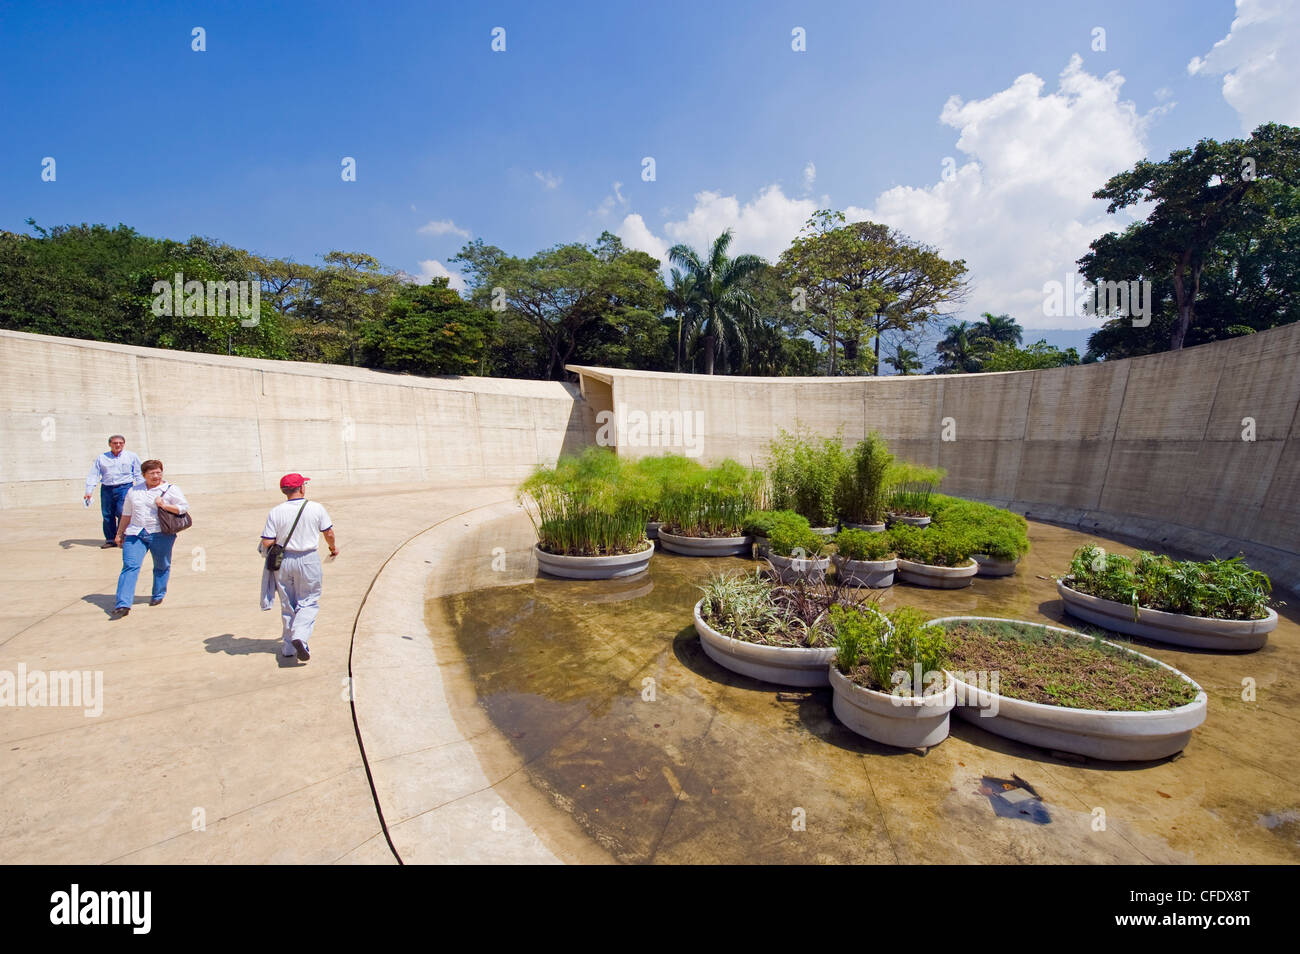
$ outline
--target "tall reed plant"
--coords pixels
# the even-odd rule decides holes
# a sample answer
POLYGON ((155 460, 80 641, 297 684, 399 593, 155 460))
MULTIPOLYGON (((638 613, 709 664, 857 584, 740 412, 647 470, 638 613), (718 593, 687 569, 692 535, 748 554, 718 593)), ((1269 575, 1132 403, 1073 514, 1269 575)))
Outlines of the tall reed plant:
POLYGON ((728 458, 714 467, 683 475, 683 480, 664 489, 657 508, 668 532, 689 536, 710 537, 738 536, 742 534, 746 517, 758 507, 762 492, 762 475, 728 458))
POLYGON ((841 518, 848 522, 864 524, 878 524, 884 521, 888 500, 887 476, 894 459, 885 442, 878 433, 872 432, 849 453, 840 484, 837 501, 837 509, 841 518))
POLYGON ((561 457, 554 468, 540 467, 519 488, 518 497, 532 520, 541 548, 550 553, 573 556, 607 556, 640 551, 650 544, 645 537, 647 514, 656 496, 655 484, 631 464, 604 448, 590 446, 579 455, 561 457))
POLYGON ((792 433, 781 429, 777 438, 769 444, 767 476, 770 509, 794 511, 808 519, 811 525, 819 527, 832 526, 836 523, 837 498, 843 478, 849 467, 849 457, 839 436, 817 438, 803 432, 792 433))

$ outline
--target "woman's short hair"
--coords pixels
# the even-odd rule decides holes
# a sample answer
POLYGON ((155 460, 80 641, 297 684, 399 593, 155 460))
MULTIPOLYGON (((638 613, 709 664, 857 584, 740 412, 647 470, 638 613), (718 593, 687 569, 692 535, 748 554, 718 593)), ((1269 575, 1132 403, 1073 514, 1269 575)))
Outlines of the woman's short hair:
POLYGON ((151 459, 141 462, 141 474, 156 470, 163 470, 163 464, 160 460, 154 459, 151 459))

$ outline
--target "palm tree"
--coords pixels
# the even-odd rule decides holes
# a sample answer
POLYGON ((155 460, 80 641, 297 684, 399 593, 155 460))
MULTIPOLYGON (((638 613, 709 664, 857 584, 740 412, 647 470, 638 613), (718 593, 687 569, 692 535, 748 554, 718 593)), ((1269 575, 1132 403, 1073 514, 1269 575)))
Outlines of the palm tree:
POLYGON ((719 336, 729 332, 743 348, 745 342, 743 321, 753 306, 752 297, 744 287, 744 279, 764 267, 763 259, 750 254, 729 258, 727 252, 733 237, 729 228, 716 239, 709 250, 707 259, 702 259, 695 250, 684 244, 675 245, 669 251, 669 259, 673 264, 682 266, 686 276, 693 280, 698 309, 694 315, 686 314, 690 322, 687 333, 698 331, 705 350, 705 373, 713 375, 715 354, 719 336))
POLYGON ((987 339, 976 337, 972 334, 974 328, 964 320, 947 327, 944 338, 934 348, 941 358, 939 370, 945 373, 970 373, 979 371, 983 359, 987 353, 987 339))
POLYGON ((981 315, 982 321, 975 323, 970 335, 974 339, 989 339, 996 343, 1004 343, 1018 345, 1022 339, 1022 329, 1016 321, 1007 314, 995 315, 989 312, 985 312, 981 315))
POLYGON ((699 298, 694 277, 690 275, 684 275, 676 267, 671 272, 671 283, 668 290, 667 307, 674 312, 678 320, 676 351, 676 371, 681 372, 683 353, 683 327, 684 321, 688 327, 695 324, 699 308, 699 298))
POLYGON ((922 368, 922 363, 917 352, 907 348, 901 343, 897 343, 893 354, 887 356, 885 360, 899 375, 907 375, 922 368))

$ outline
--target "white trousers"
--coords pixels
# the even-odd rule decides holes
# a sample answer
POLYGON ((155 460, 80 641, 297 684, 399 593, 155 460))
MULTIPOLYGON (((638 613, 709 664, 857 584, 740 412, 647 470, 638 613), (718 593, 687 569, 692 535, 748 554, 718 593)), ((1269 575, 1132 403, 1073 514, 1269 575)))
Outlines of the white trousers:
POLYGON ((276 574, 276 589, 279 596, 283 625, 282 635, 283 651, 287 654, 292 652, 292 640, 301 640, 304 645, 309 645, 309 640, 318 614, 323 578, 323 573, 318 551, 286 551, 281 565, 276 574))

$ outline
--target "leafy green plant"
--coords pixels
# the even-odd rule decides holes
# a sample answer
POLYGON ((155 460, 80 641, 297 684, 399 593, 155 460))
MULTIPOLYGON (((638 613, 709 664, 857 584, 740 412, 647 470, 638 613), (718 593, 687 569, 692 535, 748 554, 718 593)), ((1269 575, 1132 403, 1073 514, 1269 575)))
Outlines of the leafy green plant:
POLYGON ((798 557, 802 559, 813 559, 821 556, 826 546, 826 538, 812 531, 807 520, 801 516, 795 515, 795 519, 776 523, 769 532, 769 542, 771 551, 786 558, 798 557))
POLYGON ((1228 560, 1212 559, 1206 562, 1176 561, 1168 556, 1139 551, 1135 560, 1113 553, 1105 553, 1094 544, 1075 551, 1064 580, 1067 586, 1081 593, 1131 605, 1137 619, 1139 607, 1200 617, 1243 620, 1266 618, 1272 589, 1269 576, 1250 568, 1240 556, 1228 560))
POLYGON ((746 517, 757 509, 762 489, 762 475, 728 458, 715 467, 681 475, 683 480, 673 486, 663 488, 659 501, 658 510, 669 532, 683 535, 705 537, 737 536, 741 534, 746 517))
POLYGON ((956 528, 969 535, 973 553, 986 554, 996 559, 1014 561, 1025 555, 1029 550, 1028 525, 1024 516, 988 504, 935 494, 931 497, 930 506, 933 526, 956 528))
POLYGON ((947 472, 942 468, 931 468, 905 461, 897 461, 890 465, 885 479, 888 487, 888 509, 895 514, 916 517, 929 516, 931 511, 931 499, 947 472))
POLYGON ((887 507, 887 476, 894 459, 885 442, 878 433, 872 432, 850 452, 837 493, 837 510, 842 519, 852 523, 875 524, 883 523, 887 507))
POLYGON ((892 538, 886 533, 876 533, 853 529, 846 529, 839 532, 834 539, 837 552, 844 559, 856 561, 881 561, 889 558, 893 551, 892 538))
POLYGON ((762 511, 752 511, 743 518, 742 525, 745 532, 764 536, 768 536, 775 527, 785 525, 811 527, 807 520, 793 511, 783 510, 764 510, 762 511))
POLYGON ((856 683, 870 689, 912 696, 912 678, 918 664, 922 674, 941 672, 948 666, 949 645, 944 629, 927 624, 925 614, 913 607, 900 607, 890 612, 887 617, 837 606, 830 609, 831 620, 836 633, 836 664, 840 671, 856 683), (895 673, 905 673, 907 680, 895 681, 895 673))
POLYGON ((649 545, 645 537, 646 514, 655 494, 652 483, 608 449, 590 446, 579 455, 561 457, 554 468, 539 468, 519 487, 518 498, 524 505, 532 521, 542 549, 549 553, 578 556, 607 556, 640 551, 649 545))
POLYGON ((893 549, 901 559, 933 566, 954 567, 968 564, 971 553, 976 552, 970 535, 963 527, 932 525, 926 528, 919 528, 904 524, 895 524, 887 533, 893 549))
POLYGON ((767 475, 771 508, 793 510, 808 519, 813 526, 825 527, 835 525, 837 498, 843 477, 848 468, 848 456, 839 437, 816 438, 803 433, 791 433, 781 429, 778 437, 769 444, 767 475))

